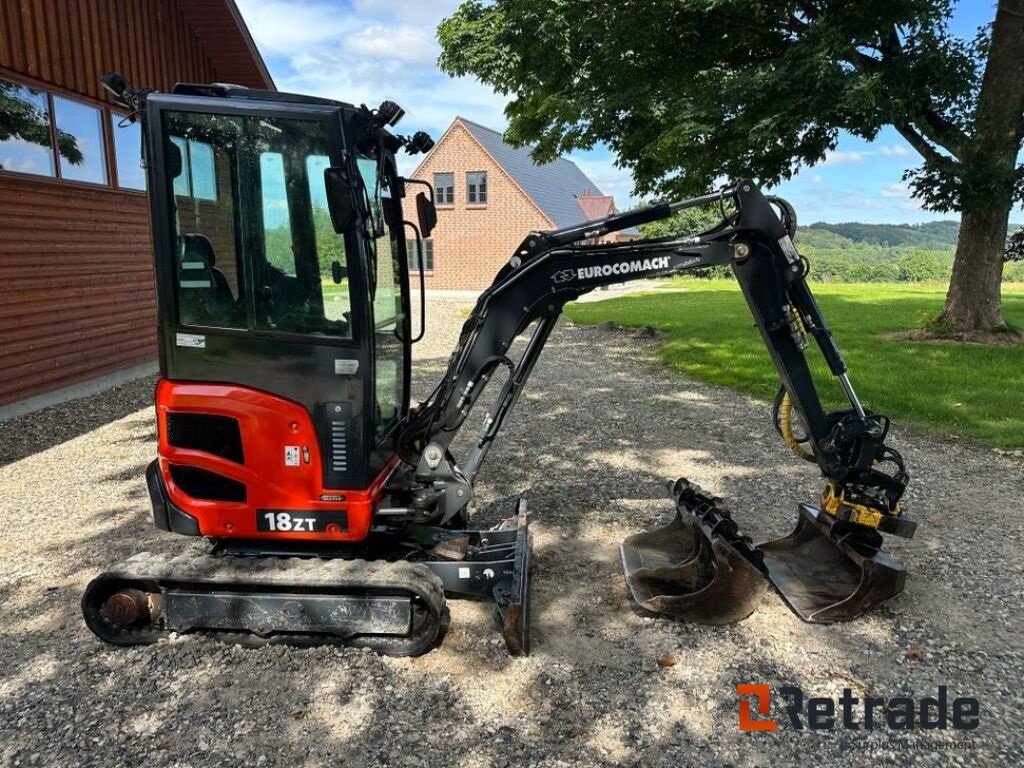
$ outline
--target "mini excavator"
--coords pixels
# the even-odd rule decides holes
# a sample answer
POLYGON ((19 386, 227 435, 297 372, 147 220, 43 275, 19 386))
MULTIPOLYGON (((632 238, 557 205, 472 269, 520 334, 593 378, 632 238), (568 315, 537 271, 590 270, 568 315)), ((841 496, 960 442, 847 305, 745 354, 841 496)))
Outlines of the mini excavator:
POLYGON ((172 633, 202 633, 237 643, 348 644, 394 655, 421 655, 441 642, 449 622, 446 597, 495 601, 497 624, 512 655, 529 653, 531 533, 524 499, 494 528, 472 529, 469 511, 476 477, 567 303, 600 286, 641 278, 660 278, 715 266, 731 267, 780 379, 775 425, 790 449, 819 467, 826 485, 819 503, 800 505, 795 531, 757 546, 742 534, 724 503, 682 478, 670 486, 676 514, 669 526, 631 536, 621 546, 621 559, 635 608, 713 625, 741 620, 755 609, 770 584, 806 622, 849 620, 902 590, 906 573, 882 548, 882 533, 910 537, 916 525, 902 514, 900 499, 908 479, 900 454, 886 444, 890 420, 860 404, 840 352, 807 284, 808 264, 792 244, 797 219, 791 206, 744 179, 702 197, 653 205, 562 229, 529 233, 476 302, 440 381, 422 403, 410 403, 410 350, 424 330, 413 333, 409 276, 418 273, 421 314, 425 301, 422 242, 438 222, 429 184, 398 176, 395 154, 429 151, 430 136, 392 132, 404 110, 388 100, 375 109, 330 100, 221 84, 177 86, 169 93, 133 89, 121 76, 107 75, 103 83, 142 125, 154 243, 161 375, 155 392, 159 453, 145 473, 156 527, 207 541, 186 554, 136 554, 94 578, 81 599, 85 622, 100 639, 122 645, 151 643, 172 633), (719 205, 722 222, 699 235, 608 243, 604 235, 705 205, 719 205), (804 355, 812 338, 849 402, 848 409, 824 411, 804 355), (457 458, 451 445, 493 377, 496 396, 465 456, 457 458), (428 188, 415 194, 416 222, 403 220, 402 200, 419 184, 428 188), (520 352, 512 351, 517 337, 530 331, 520 352))

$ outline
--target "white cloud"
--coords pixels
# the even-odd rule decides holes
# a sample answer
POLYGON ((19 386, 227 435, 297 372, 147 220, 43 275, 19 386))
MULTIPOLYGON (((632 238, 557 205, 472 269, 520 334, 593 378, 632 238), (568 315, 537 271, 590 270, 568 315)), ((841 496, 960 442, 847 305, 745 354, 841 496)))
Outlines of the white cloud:
POLYGON ((899 145, 880 145, 877 150, 878 155, 889 157, 904 157, 909 155, 910 151, 905 146, 899 145))
POLYGON ((407 112, 399 131, 428 130, 436 139, 458 114, 499 130, 505 128, 504 107, 507 100, 472 78, 450 78, 437 70, 435 62, 440 50, 434 35, 439 21, 458 6, 457 0, 427 3, 419 0, 355 0, 354 7, 341 8, 336 0, 299 0, 291 4, 275 0, 238 0, 240 9, 269 64, 279 89, 373 106, 388 98, 399 103, 407 112))
POLYGON ((432 37, 425 29, 408 26, 389 27, 380 25, 373 25, 345 38, 343 43, 346 51, 357 56, 387 60, 398 60, 406 62, 432 65, 440 50, 432 37))
POLYGON ((451 14, 460 4, 460 0, 380 0, 355 0, 354 7, 356 15, 386 19, 399 19, 407 23, 431 23, 431 30, 435 27, 440 19, 451 14))
POLYGON ((288 54, 308 48, 340 36, 351 29, 351 17, 335 4, 313 0, 300 0, 296 2, 284 2, 277 0, 237 0, 238 5, 258 47, 263 55, 288 54))
POLYGON ((837 166, 855 164, 863 162, 866 157, 866 153, 857 151, 830 151, 826 153, 825 158, 821 164, 823 166, 837 166))
POLYGON ((821 184, 823 181, 823 177, 819 174, 815 174, 811 176, 811 182, 815 184, 821 184))
POLYGON ((880 196, 889 200, 896 205, 899 210, 907 213, 918 212, 922 210, 921 203, 912 197, 912 193, 908 187, 899 183, 894 183, 883 186, 879 191, 880 196))
POLYGON ((881 196, 887 198, 907 198, 909 195, 909 191, 907 187, 898 183, 892 183, 881 188, 880 193, 881 196))

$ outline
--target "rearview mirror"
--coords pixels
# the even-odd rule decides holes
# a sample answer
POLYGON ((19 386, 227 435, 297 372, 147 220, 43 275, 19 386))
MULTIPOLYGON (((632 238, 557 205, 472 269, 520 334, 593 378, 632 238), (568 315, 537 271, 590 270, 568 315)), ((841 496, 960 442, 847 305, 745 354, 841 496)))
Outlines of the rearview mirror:
POLYGON ((344 233, 348 228, 357 212, 353 197, 351 183, 344 169, 337 167, 327 167, 324 172, 328 206, 333 228, 336 233, 344 233))
POLYGON ((437 214, 435 205, 423 192, 419 192, 416 196, 416 204, 419 226, 423 238, 429 237, 432 231, 436 227, 437 221, 437 214))
POLYGON ((334 284, 340 284, 345 277, 347 277, 347 270, 338 260, 334 260, 331 265, 332 277, 334 284))

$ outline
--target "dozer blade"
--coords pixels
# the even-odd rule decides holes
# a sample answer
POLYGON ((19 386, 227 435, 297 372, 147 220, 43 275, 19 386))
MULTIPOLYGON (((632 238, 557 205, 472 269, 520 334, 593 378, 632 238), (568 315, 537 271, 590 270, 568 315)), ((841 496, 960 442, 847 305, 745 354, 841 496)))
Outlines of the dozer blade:
POLYGON ((620 549, 627 584, 633 598, 641 609, 703 624, 727 624, 739 621, 753 613, 768 586, 759 552, 747 538, 740 535, 729 511, 721 503, 681 477, 671 488, 677 503, 676 518, 668 525, 659 529, 632 535, 623 542, 620 549))
POLYGON ((881 535, 871 530, 858 530, 808 505, 800 504, 797 526, 789 535, 759 545, 772 583, 790 607, 806 622, 829 623, 854 619, 879 603, 901 592, 906 581, 906 570, 881 549, 881 535))

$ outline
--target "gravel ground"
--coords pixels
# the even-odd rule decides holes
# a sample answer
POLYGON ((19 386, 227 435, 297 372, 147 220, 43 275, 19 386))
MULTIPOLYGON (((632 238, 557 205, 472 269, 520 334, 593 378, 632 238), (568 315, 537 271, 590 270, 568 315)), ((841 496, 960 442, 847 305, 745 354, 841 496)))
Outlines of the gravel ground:
MULTIPOLYGON (((894 438, 915 477, 907 501, 921 528, 913 541, 890 539, 891 551, 911 572, 905 593, 854 623, 825 627, 802 624, 770 593, 754 616, 736 626, 713 628, 640 617, 630 610, 617 558, 617 543, 628 533, 668 521, 671 512, 662 481, 683 474, 727 500, 755 540, 788 532, 798 501, 814 499, 821 483, 809 466, 794 461, 770 428, 767 405, 656 368, 648 341, 630 333, 560 326, 478 481, 479 520, 486 524, 510 512, 518 495, 529 497, 535 536, 533 655, 525 660, 506 657, 485 604, 453 602, 453 626, 441 648, 419 659, 395 660, 343 648, 244 650, 191 636, 123 651, 102 644, 84 628, 77 604, 84 587, 106 564, 140 550, 179 552, 189 542, 152 528, 142 471, 155 452, 149 380, 0 425, 0 585, 5 613, 0 633, 0 764, 54 766, 336 766, 796 765, 1019 764, 1024 656, 1021 635, 1022 476, 1020 463, 992 452, 897 432, 894 438), (980 728, 965 735, 973 749, 935 751, 958 736, 945 731, 792 730, 776 701, 774 715, 783 725, 775 733, 739 733, 734 685, 745 682, 799 685, 809 695, 933 695, 940 684, 981 701, 980 728), (924 739, 931 749, 909 749, 889 738, 924 739)), ((439 374, 466 312, 466 303, 436 302, 427 340, 418 346, 417 387, 421 393, 439 374)))

